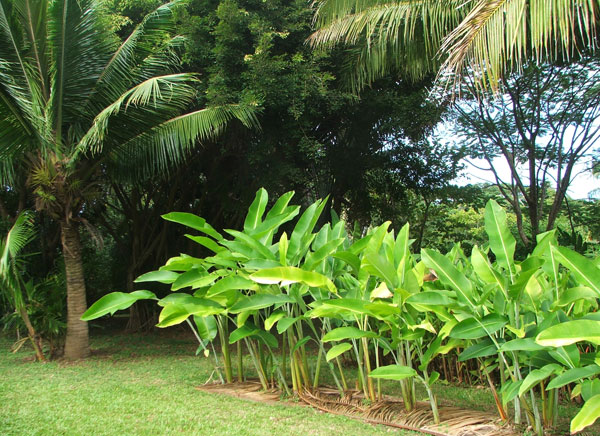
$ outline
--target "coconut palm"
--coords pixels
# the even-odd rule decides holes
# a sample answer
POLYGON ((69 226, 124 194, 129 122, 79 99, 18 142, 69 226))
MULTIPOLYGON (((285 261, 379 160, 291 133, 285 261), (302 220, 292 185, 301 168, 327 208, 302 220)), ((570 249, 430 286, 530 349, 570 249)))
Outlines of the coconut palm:
POLYGON ((82 220, 81 213, 87 201, 98 195, 100 182, 108 175, 131 180, 163 173, 184 159, 198 142, 215 137, 233 117, 248 126, 255 125, 252 109, 232 106, 190 111, 195 100, 194 75, 174 72, 180 62, 176 52, 184 39, 173 35, 173 9, 183 1, 175 1, 161 6, 147 16, 123 42, 111 33, 109 19, 102 13, 100 0, 0 0, 0 163, 0 177, 4 184, 10 184, 18 171, 26 172, 38 208, 60 222, 63 254, 65 262, 68 312, 65 357, 73 360, 89 354, 88 327, 79 317, 87 309, 79 230, 82 220))
POLYGON ((567 60, 583 49, 592 48, 596 45, 597 19, 600 5, 598 0, 397 0, 393 1, 373 0, 315 0, 315 19, 318 29, 309 39, 314 46, 325 47, 341 43, 354 46, 355 56, 354 84, 359 86, 384 75, 391 70, 399 69, 417 78, 439 69, 438 77, 457 81, 466 70, 474 76, 479 87, 496 89, 503 74, 507 69, 518 69, 527 60, 567 60))

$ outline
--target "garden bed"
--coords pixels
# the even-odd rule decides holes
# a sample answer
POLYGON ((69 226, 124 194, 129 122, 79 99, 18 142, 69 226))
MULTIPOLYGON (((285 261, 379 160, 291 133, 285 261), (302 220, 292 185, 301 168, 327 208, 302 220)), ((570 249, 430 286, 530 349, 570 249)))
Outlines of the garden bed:
MULTIPOLYGON (((366 401, 362 393, 358 391, 348 391, 345 397, 340 399, 337 390, 328 388, 320 388, 305 392, 300 396, 301 404, 306 404, 324 412, 341 415, 375 424, 383 425, 420 432, 436 436, 515 436, 519 434, 509 426, 504 424, 493 414, 485 412, 469 410, 450 406, 440 406, 440 413, 441 423, 437 425, 433 424, 433 418, 428 402, 419 402, 414 411, 406 412, 402 401, 396 397, 385 396, 379 401, 372 403, 366 401)), ((220 384, 208 384, 197 387, 199 390, 228 395, 237 398, 265 403, 275 403, 281 401, 283 395, 276 388, 264 392, 259 382, 248 381, 242 383, 220 384)))

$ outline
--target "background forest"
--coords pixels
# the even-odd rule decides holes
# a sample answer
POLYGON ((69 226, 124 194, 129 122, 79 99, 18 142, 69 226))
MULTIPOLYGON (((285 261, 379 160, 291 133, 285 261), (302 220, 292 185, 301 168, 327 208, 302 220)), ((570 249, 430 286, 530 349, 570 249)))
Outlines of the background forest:
MULTIPOLYGON (((196 254, 200 248, 184 237, 182 230, 160 218, 168 211, 190 212, 203 217, 217 228, 240 228, 256 190, 264 186, 273 198, 293 189, 296 201, 304 206, 329 195, 324 218, 336 212, 360 232, 390 219, 396 229, 410 221, 415 253, 423 246, 447 251, 459 240, 466 253, 486 240, 483 217, 486 202, 491 198, 507 208, 509 225, 518 236, 517 258, 524 258, 532 249, 536 234, 556 226, 560 243, 584 254, 597 254, 600 235, 600 203, 594 200, 574 199, 564 193, 580 168, 594 171, 598 122, 597 53, 566 65, 550 64, 540 69, 532 66, 512 75, 501 96, 489 97, 496 103, 482 107, 473 86, 467 83, 458 100, 443 99, 431 73, 416 80, 408 75, 386 75, 357 92, 347 78, 352 75, 347 48, 313 49, 306 41, 313 31, 313 10, 305 1, 195 0, 176 10, 173 35, 186 35, 186 39, 170 39, 171 57, 176 70, 197 73, 195 100, 186 103, 188 110, 227 105, 253 108, 258 123, 231 120, 220 136, 208 138, 165 171, 150 177, 123 177, 106 169, 91 191, 76 205, 88 301, 94 301, 112 290, 135 291, 134 279, 144 272, 157 269, 168 258, 182 252, 196 254), (498 182, 456 186, 455 179, 470 168, 466 161, 475 158, 491 163, 504 158, 516 168, 508 177, 496 174, 498 182), (557 178, 552 171, 573 157, 573 165, 557 178)), ((65 331, 64 264, 60 248, 60 225, 40 204, 39 189, 27 172, 16 171, 4 180, 0 194, 0 227, 4 235, 22 210, 30 209, 39 235, 28 248, 26 275, 29 285, 27 311, 36 330, 58 351, 65 331)), ((108 0, 103 3, 103 24, 124 42, 149 12, 163 4, 160 0, 108 0)), ((128 328, 135 331, 155 324, 155 309, 141 304, 132 308, 128 328)), ((0 300, 3 327, 11 332, 23 327, 8 300, 0 300)))

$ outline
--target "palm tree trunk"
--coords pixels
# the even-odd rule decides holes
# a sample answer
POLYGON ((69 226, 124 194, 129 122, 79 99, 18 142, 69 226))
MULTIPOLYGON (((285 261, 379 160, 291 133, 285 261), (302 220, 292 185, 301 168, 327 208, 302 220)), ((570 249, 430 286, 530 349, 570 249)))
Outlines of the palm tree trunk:
POLYGON ((65 219, 61 221, 61 238, 66 274, 67 302, 67 330, 64 353, 64 357, 69 360, 74 360, 86 357, 90 354, 88 325, 87 322, 81 321, 80 318, 87 308, 86 297, 86 292, 81 254, 81 244, 78 231, 78 225, 65 219))

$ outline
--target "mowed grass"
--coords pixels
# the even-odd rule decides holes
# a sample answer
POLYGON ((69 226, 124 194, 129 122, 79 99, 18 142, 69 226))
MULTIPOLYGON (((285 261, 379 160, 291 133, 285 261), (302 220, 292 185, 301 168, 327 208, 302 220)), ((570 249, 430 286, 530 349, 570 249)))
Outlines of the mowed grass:
MULTIPOLYGON (((420 434, 388 427, 372 425, 348 418, 324 413, 296 404, 291 400, 275 404, 254 402, 221 394, 204 392, 196 389, 212 376, 212 357, 194 356, 197 346, 191 334, 180 328, 172 328, 148 335, 136 334, 104 333, 92 335, 93 355, 88 359, 74 363, 55 361, 44 364, 33 362, 33 351, 24 349, 13 355, 9 350, 12 339, 0 336, 0 436, 54 435, 153 435, 262 435, 346 435, 383 435, 416 436, 420 434)), ((440 404, 496 413, 490 389, 440 384, 435 386, 440 404)), ((571 402, 561 402, 559 424, 551 433, 555 435, 568 434, 569 421, 581 407, 571 402)), ((384 393, 400 395, 397 383, 384 382, 384 393)), ((586 435, 600 434, 600 427, 596 425, 585 431, 586 435)), ((334 384, 325 368, 322 374, 323 383, 334 384)), ((425 391, 418 389, 418 399, 426 400, 425 391)), ((252 373, 251 362, 246 360, 246 371, 252 373)), ((352 378, 354 371, 350 366, 346 375, 352 378)))
POLYGON ((375 426, 344 417, 327 414, 291 403, 264 404, 197 390, 210 376, 212 368, 207 358, 195 356, 196 346, 191 338, 166 333, 162 335, 141 335, 105 334, 92 337, 93 356, 86 360, 74 363, 56 361, 43 364, 32 362, 32 353, 27 350, 13 354, 8 350, 12 340, 0 337, 0 436, 42 435, 46 436, 65 435, 203 435, 299 435, 417 435, 413 433, 382 426, 375 426))

